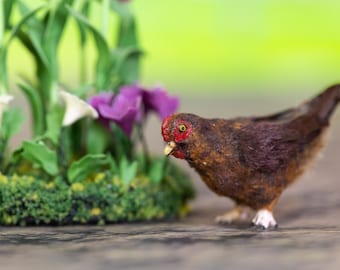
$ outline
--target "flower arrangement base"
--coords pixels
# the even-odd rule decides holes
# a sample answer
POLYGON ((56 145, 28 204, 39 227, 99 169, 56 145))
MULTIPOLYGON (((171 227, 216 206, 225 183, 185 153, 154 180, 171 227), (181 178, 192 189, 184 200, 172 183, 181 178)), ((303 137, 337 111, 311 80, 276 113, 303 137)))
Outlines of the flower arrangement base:
POLYGON ((2 1, 0 7, 0 173, 0 209, 0 225, 65 224, 98 224, 134 221, 157 220, 179 216, 194 191, 186 175, 162 158, 151 158, 145 135, 146 121, 153 112, 161 120, 176 111, 179 105, 179 98, 170 95, 161 87, 146 88, 140 85, 140 64, 143 51, 139 43, 138 28, 134 15, 125 1, 69 1, 28 1, 2 1), (8 54, 14 40, 18 41, 33 60, 35 69, 34 76, 24 75, 25 79, 17 83, 9 79, 7 62, 17 63, 8 54), (15 97, 10 95, 10 85, 17 84, 27 99, 32 121, 32 138, 24 141, 15 149, 9 149, 11 138, 19 132, 26 118, 23 110, 8 103, 15 97), (71 65, 58 60, 60 51, 71 63, 79 61, 78 69, 72 70, 72 74, 79 74, 76 87, 66 87, 75 84, 63 80, 60 74, 71 65), (64 50, 60 47, 63 39, 76 44, 80 54, 72 54, 68 49, 64 50), (72 23, 79 39, 67 29, 72 23), (116 29, 114 47, 112 41, 111 29, 116 29), (95 62, 88 58, 92 51, 96 57, 95 62))
POLYGON ((67 184, 60 178, 56 178, 52 181, 48 182, 32 176, 24 175, 5 176, 0 174, 0 225, 44 225, 103 224, 170 219, 185 215, 187 202, 194 194, 192 185, 185 174, 178 167, 172 167, 172 173, 165 176, 160 183, 152 183, 148 177, 141 175, 132 180, 128 185, 124 183, 116 176, 112 175, 108 172, 98 173, 87 179, 71 184, 67 184))

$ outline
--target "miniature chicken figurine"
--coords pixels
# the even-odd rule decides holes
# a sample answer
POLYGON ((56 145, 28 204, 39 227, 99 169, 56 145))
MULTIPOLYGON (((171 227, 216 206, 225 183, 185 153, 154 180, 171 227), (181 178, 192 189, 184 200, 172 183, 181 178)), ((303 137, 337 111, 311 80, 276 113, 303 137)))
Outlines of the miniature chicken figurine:
POLYGON ((229 197, 236 203, 235 207, 224 215, 216 218, 218 223, 230 223, 245 216, 248 207, 257 212, 251 223, 256 227, 265 229, 278 226, 273 216, 273 210, 283 190, 300 176, 308 165, 316 156, 323 145, 323 136, 329 125, 329 120, 340 99, 340 84, 329 88, 314 98, 297 107, 264 117, 243 117, 231 119, 205 119, 193 114, 180 113, 169 116, 162 121, 162 137, 167 144, 164 150, 165 155, 172 155, 177 158, 184 159, 195 169, 209 188, 219 195, 229 197))

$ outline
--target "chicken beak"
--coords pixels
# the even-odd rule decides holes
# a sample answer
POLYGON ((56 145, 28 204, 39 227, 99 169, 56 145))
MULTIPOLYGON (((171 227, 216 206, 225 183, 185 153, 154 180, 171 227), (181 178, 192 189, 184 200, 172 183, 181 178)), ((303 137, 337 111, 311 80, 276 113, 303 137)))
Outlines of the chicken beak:
POLYGON ((165 147, 164 150, 164 154, 165 156, 169 156, 172 153, 176 146, 176 143, 174 141, 170 141, 165 147))

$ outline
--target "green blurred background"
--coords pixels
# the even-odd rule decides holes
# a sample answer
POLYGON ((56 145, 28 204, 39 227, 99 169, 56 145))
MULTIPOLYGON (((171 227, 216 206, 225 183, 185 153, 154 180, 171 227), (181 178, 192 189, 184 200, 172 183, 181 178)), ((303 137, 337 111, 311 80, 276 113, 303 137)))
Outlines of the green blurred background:
MULTIPOLYGON (((172 92, 183 96, 202 95, 225 95, 248 96, 261 94, 270 95, 290 95, 296 91, 314 93, 331 84, 340 81, 340 0, 319 0, 315 1, 305 0, 241 0, 237 1, 219 0, 132 0, 130 5, 137 18, 141 43, 145 53, 142 65, 142 83, 148 86, 159 84, 163 85, 172 92)), ((77 85, 79 59, 77 61, 78 43, 74 27, 71 25, 59 51, 62 68, 62 78, 66 84, 77 85)), ((10 66, 12 75, 16 73, 33 75, 33 68, 29 58, 17 44, 10 51, 10 66)), ((95 59, 90 46, 89 51, 89 59, 95 59)), ((95 13, 92 19, 99 20, 95 13)), ((112 17, 113 26, 115 21, 112 17)))

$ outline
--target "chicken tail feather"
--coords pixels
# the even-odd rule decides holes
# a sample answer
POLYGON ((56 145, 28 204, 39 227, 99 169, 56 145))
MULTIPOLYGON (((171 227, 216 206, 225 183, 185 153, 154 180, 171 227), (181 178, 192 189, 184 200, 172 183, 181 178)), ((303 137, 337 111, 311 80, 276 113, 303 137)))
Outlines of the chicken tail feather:
POLYGON ((328 123, 329 119, 336 108, 338 103, 340 102, 340 84, 336 84, 328 88, 320 94, 308 102, 308 106, 312 112, 316 115, 321 122, 325 124, 328 123))

